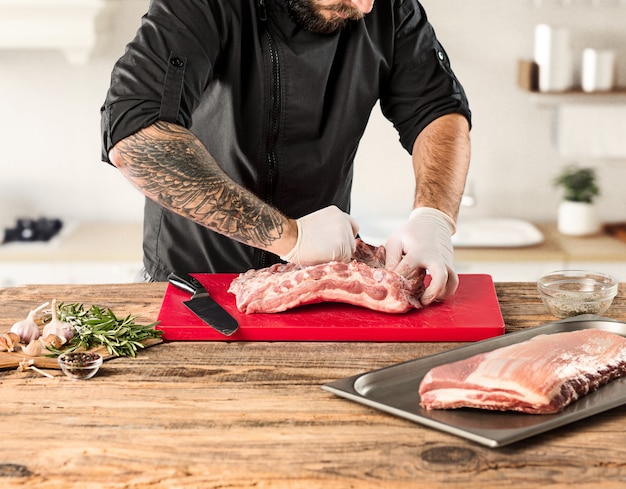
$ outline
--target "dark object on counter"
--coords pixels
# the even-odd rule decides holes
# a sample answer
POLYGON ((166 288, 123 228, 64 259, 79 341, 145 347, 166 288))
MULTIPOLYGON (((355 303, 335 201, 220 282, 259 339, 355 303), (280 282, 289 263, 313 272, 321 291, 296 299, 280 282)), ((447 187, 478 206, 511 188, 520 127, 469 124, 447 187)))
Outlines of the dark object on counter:
POLYGON ((168 282, 180 289, 192 294, 191 299, 182 303, 199 318, 207 324, 225 336, 231 336, 238 328, 238 322, 219 304, 210 296, 200 281, 191 275, 170 273, 168 277, 168 282))
POLYGON ((618 222, 616 223, 610 223, 604 225, 604 231, 622 241, 626 242, 626 222, 618 222))
POLYGON ((3 243, 14 242, 25 242, 48 241, 56 235, 61 229, 63 224, 61 220, 57 218, 41 218, 37 219, 21 218, 16 220, 16 227, 5 229, 3 243))

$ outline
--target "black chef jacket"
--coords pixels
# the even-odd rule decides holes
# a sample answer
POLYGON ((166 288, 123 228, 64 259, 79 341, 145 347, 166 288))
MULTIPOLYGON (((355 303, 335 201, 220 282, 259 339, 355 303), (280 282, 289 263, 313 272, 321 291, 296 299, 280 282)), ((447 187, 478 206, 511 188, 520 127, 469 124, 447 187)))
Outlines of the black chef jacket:
MULTIPOLYGON (((354 157, 372 109, 379 99, 384 115, 396 126, 402 146, 411 153, 415 138, 426 125, 446 113, 460 113, 471 119, 465 92, 452 71, 447 56, 417 0, 376 0, 372 12, 333 36, 306 33, 289 18, 283 0, 152 0, 136 36, 113 69, 110 88, 102 109, 103 160, 108 162, 108 152, 116 142, 159 120, 174 122, 192 130, 231 178, 294 219, 333 204, 349 213, 354 157)), ((226 273, 267 266, 279 260, 277 256, 245 245, 215 233, 146 199, 144 219, 144 266, 154 280, 165 280, 170 271, 226 273)), ((380 161, 379 171, 384 174, 387 161, 380 161)))

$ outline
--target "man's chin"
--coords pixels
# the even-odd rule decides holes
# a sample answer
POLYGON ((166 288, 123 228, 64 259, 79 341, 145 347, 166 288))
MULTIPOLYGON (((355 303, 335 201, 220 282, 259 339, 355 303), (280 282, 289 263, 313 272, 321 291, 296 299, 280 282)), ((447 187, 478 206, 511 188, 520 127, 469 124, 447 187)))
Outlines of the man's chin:
POLYGON ((350 21, 349 15, 338 16, 336 11, 328 10, 316 10, 311 3, 292 1, 287 1, 287 5, 290 16, 295 23, 308 32, 316 34, 329 35, 334 34, 342 30, 350 21))
POLYGON ((344 29, 348 22, 348 19, 335 19, 337 20, 327 21, 316 25, 302 26, 307 31, 315 34, 330 35, 334 34, 344 29))

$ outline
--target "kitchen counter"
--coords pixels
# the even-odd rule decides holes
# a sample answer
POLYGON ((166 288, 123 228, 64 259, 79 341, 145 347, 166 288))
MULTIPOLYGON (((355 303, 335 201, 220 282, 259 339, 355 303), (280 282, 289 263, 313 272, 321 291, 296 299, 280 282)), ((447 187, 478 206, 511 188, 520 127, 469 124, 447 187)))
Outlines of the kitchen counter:
MULTIPOLYGON (((0 261, 26 260, 31 261, 142 261, 142 223, 125 223, 93 222, 91 223, 69 223, 59 238, 55 238, 49 243, 11 243, 0 246, 0 261)), ((626 261, 626 242, 604 233, 587 237, 571 237, 560 234, 553 223, 534 224, 543 232, 545 238, 544 242, 538 245, 518 248, 456 248, 455 255, 459 261, 526 261, 549 260, 598 261, 626 261)))
MULTIPOLYGON (((315 343, 171 342, 149 347, 136 357, 107 360, 96 377, 87 381, 72 381, 55 372, 53 380, 33 372, 1 371, 3 424, 0 465, 1 487, 78 488, 272 488, 305 489, 454 487, 487 489, 506 487, 567 488, 623 487, 626 475, 626 405, 573 424, 499 449, 488 448, 334 396, 320 388, 327 382, 460 346, 460 343, 315 343)), ((86 286, 42 285, 0 288, 0 331, 6 330, 35 306, 50 299, 111 307, 118 315, 138 314, 140 324, 156 320, 165 288, 165 283, 86 286)), ((495 284, 508 333, 553 321, 535 292, 535 283, 499 283, 495 284)), ((618 296, 605 316, 626 321, 626 283, 620 284, 618 296)))
POLYGON ((88 222, 76 223, 65 223, 59 234, 47 242, 13 242, 0 245, 0 262, 4 261, 11 262, 17 261, 40 262, 107 262, 130 261, 142 262, 142 224, 133 222, 126 223, 116 222, 88 222))
MULTIPOLYGON (((134 282, 142 265, 142 223, 84 222, 67 224, 59 236, 48 243, 11 243, 0 246, 0 286, 12 286, 33 283, 63 284, 76 283, 111 283, 134 282)), ((620 281, 626 281, 626 243, 606 233, 588 237, 568 237, 560 234, 553 223, 536 225, 545 235, 545 241, 539 245, 520 248, 456 248, 455 255, 457 272, 489 274, 497 281, 534 281, 544 273, 563 268, 587 268, 612 274, 620 281)))
POLYGON ((626 262, 626 243, 608 234, 600 233, 596 235, 581 237, 566 236, 558 232, 555 224, 550 223, 534 224, 544 234, 544 242, 538 245, 516 248, 455 248, 455 258, 459 261, 559 261, 572 262, 626 262))
POLYGON ((60 233, 48 242, 12 242, 0 245, 0 286, 12 286, 36 283, 60 284, 75 283, 118 283, 135 281, 142 266, 142 224, 133 222, 84 222, 78 223, 65 223, 60 233))
POLYGON ((588 269, 613 275, 620 281, 626 281, 626 243, 609 234, 601 233, 592 236, 580 237, 565 236, 558 232, 556 225, 552 223, 536 224, 544 236, 544 242, 538 245, 516 248, 455 248, 455 264, 458 273, 486 273, 491 275, 495 281, 536 281, 540 276, 552 271, 562 269, 588 269))

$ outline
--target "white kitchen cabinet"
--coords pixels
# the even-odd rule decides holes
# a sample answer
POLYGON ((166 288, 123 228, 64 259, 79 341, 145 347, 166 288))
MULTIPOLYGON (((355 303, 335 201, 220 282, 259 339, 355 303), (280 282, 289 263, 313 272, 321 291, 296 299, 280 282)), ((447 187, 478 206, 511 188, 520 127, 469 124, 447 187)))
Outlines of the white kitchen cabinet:
POLYGON ((143 264, 139 262, 31 262, 5 263, 0 265, 0 287, 6 287, 30 284, 94 284, 117 283, 129 283, 135 281, 143 264))
POLYGON ((102 0, 0 0, 0 49, 57 49, 63 52, 70 63, 77 64, 85 64, 97 40, 97 19, 106 6, 106 2, 102 0))
POLYGON ((587 93, 583 92, 549 93, 542 93, 534 92, 530 97, 538 106, 553 108, 555 116, 553 128, 554 134, 553 139, 562 157, 572 159, 618 159, 626 157, 626 147, 623 136, 623 120, 626 113, 626 89, 621 87, 609 92, 601 92, 587 93))

